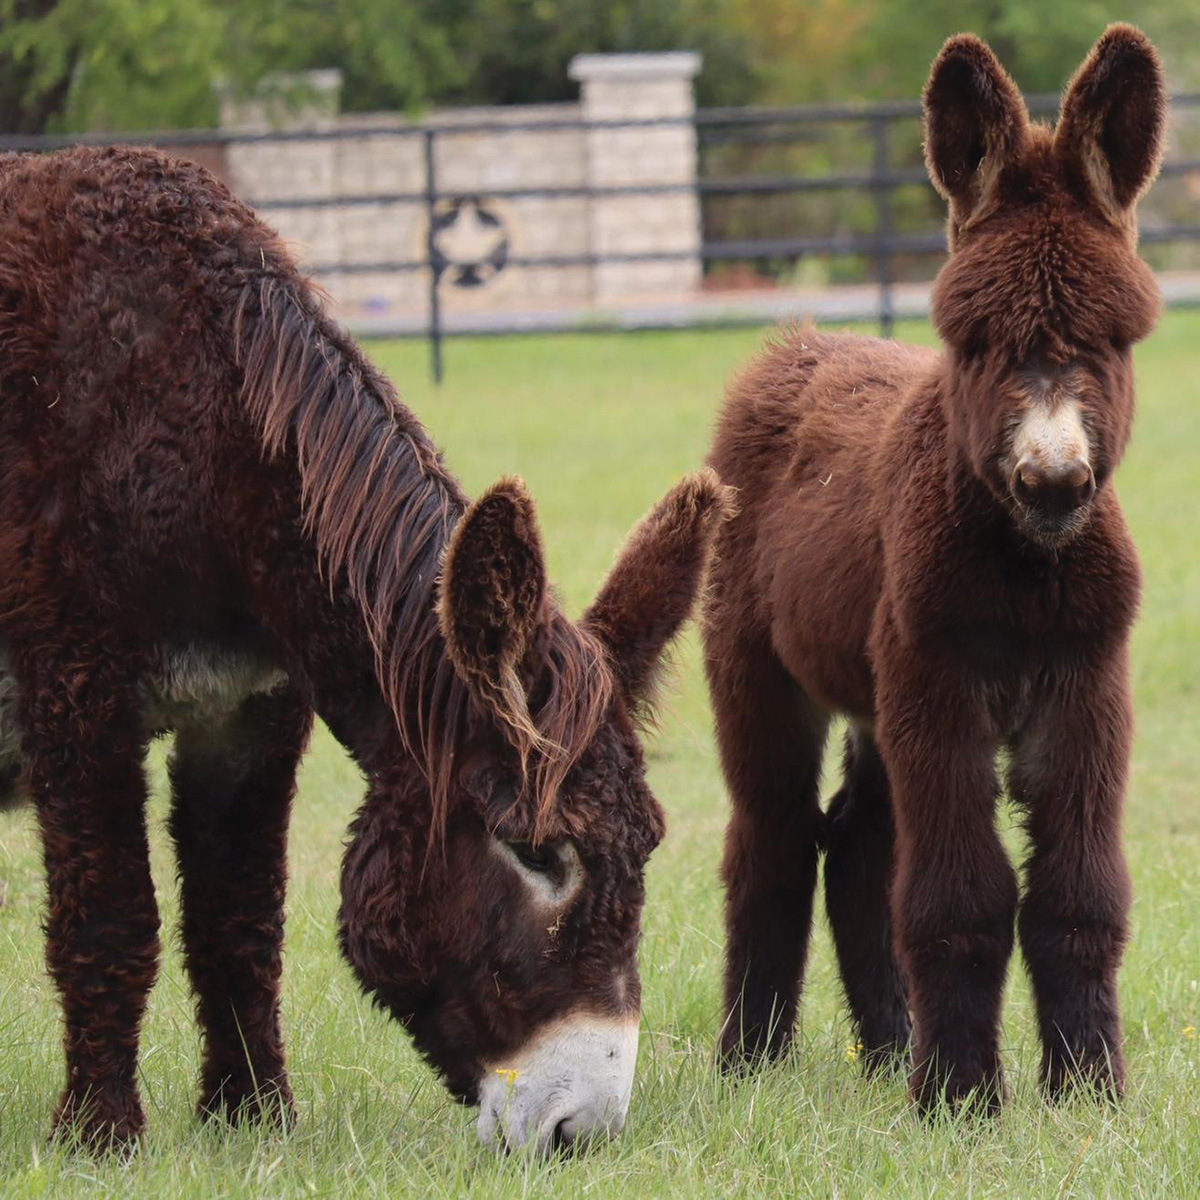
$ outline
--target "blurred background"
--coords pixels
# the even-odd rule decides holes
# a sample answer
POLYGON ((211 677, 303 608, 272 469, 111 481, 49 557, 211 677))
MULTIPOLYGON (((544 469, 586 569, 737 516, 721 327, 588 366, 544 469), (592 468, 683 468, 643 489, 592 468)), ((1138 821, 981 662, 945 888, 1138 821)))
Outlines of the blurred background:
POLYGON ((878 324, 886 334, 897 316, 921 316, 943 250, 943 206, 927 183, 921 160, 918 97, 931 60, 947 35, 967 28, 988 39, 1040 115, 1052 120, 1058 92, 1109 20, 1135 19, 1161 47, 1174 99, 1167 168, 1142 210, 1143 246, 1173 304, 1200 301, 1200 12, 1194 0, 1146 0, 1135 9, 1101 0, 519 0, 0 0, 0 147, 35 149, 77 140, 147 140, 203 162, 277 227, 356 333, 430 337, 438 373, 443 335, 761 323, 793 315, 878 324))

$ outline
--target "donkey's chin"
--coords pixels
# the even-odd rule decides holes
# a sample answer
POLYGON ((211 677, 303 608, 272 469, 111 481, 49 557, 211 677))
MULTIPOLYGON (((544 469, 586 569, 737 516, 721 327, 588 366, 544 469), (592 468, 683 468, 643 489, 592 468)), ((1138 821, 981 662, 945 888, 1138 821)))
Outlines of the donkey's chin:
POLYGON ((1030 541, 1042 548, 1054 551, 1061 550, 1083 531, 1088 523, 1091 510, 1088 504, 1061 515, 1047 515, 1018 503, 1015 507, 1016 521, 1021 532, 1030 541))
POLYGON ((589 1013, 572 1013, 538 1032, 530 1041, 502 1061, 488 1068, 480 1082, 477 1132, 481 1142, 514 1150, 530 1150, 546 1156, 558 1149, 616 1136, 623 1128, 630 1100, 638 1043, 638 1016, 611 1018, 589 1013))

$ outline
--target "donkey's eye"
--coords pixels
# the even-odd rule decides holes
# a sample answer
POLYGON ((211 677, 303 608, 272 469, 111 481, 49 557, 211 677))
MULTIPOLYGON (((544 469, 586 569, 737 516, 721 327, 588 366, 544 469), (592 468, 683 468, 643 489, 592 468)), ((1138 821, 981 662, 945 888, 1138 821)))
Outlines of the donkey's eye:
POLYGON ((577 893, 584 879, 585 871, 577 849, 570 838, 536 844, 520 840, 498 840, 493 844, 508 859, 535 900, 543 904, 559 906, 571 900, 577 893))
POLYGON ((512 841, 508 843, 520 863, 528 870, 539 873, 548 873, 558 865, 559 861, 557 850, 552 844, 546 843, 536 846, 529 842, 512 841))

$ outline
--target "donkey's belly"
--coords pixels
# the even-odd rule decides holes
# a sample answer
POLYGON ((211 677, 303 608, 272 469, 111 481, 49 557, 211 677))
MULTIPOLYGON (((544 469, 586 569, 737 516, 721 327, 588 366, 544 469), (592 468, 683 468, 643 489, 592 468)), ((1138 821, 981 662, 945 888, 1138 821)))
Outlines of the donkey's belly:
MULTIPOLYGON (((180 647, 160 647, 151 668, 139 686, 142 715, 147 734, 166 732, 187 723, 210 724, 227 719, 248 696, 270 691, 284 681, 287 674, 265 656, 241 648, 232 650, 208 645, 189 645, 180 647)), ((5 647, 0 643, 0 791, 6 778, 13 776, 20 765, 19 691, 5 647)))

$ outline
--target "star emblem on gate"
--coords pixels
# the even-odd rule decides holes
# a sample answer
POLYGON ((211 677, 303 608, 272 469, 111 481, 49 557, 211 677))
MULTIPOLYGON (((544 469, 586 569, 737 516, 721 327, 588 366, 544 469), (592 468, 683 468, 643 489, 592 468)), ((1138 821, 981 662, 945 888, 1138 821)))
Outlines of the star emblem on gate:
POLYGON ((453 286, 468 288, 484 286, 503 270, 508 260, 510 247, 509 235, 502 219, 477 196, 451 197, 439 203, 432 218, 431 245, 433 265, 439 276, 446 275, 453 286))

